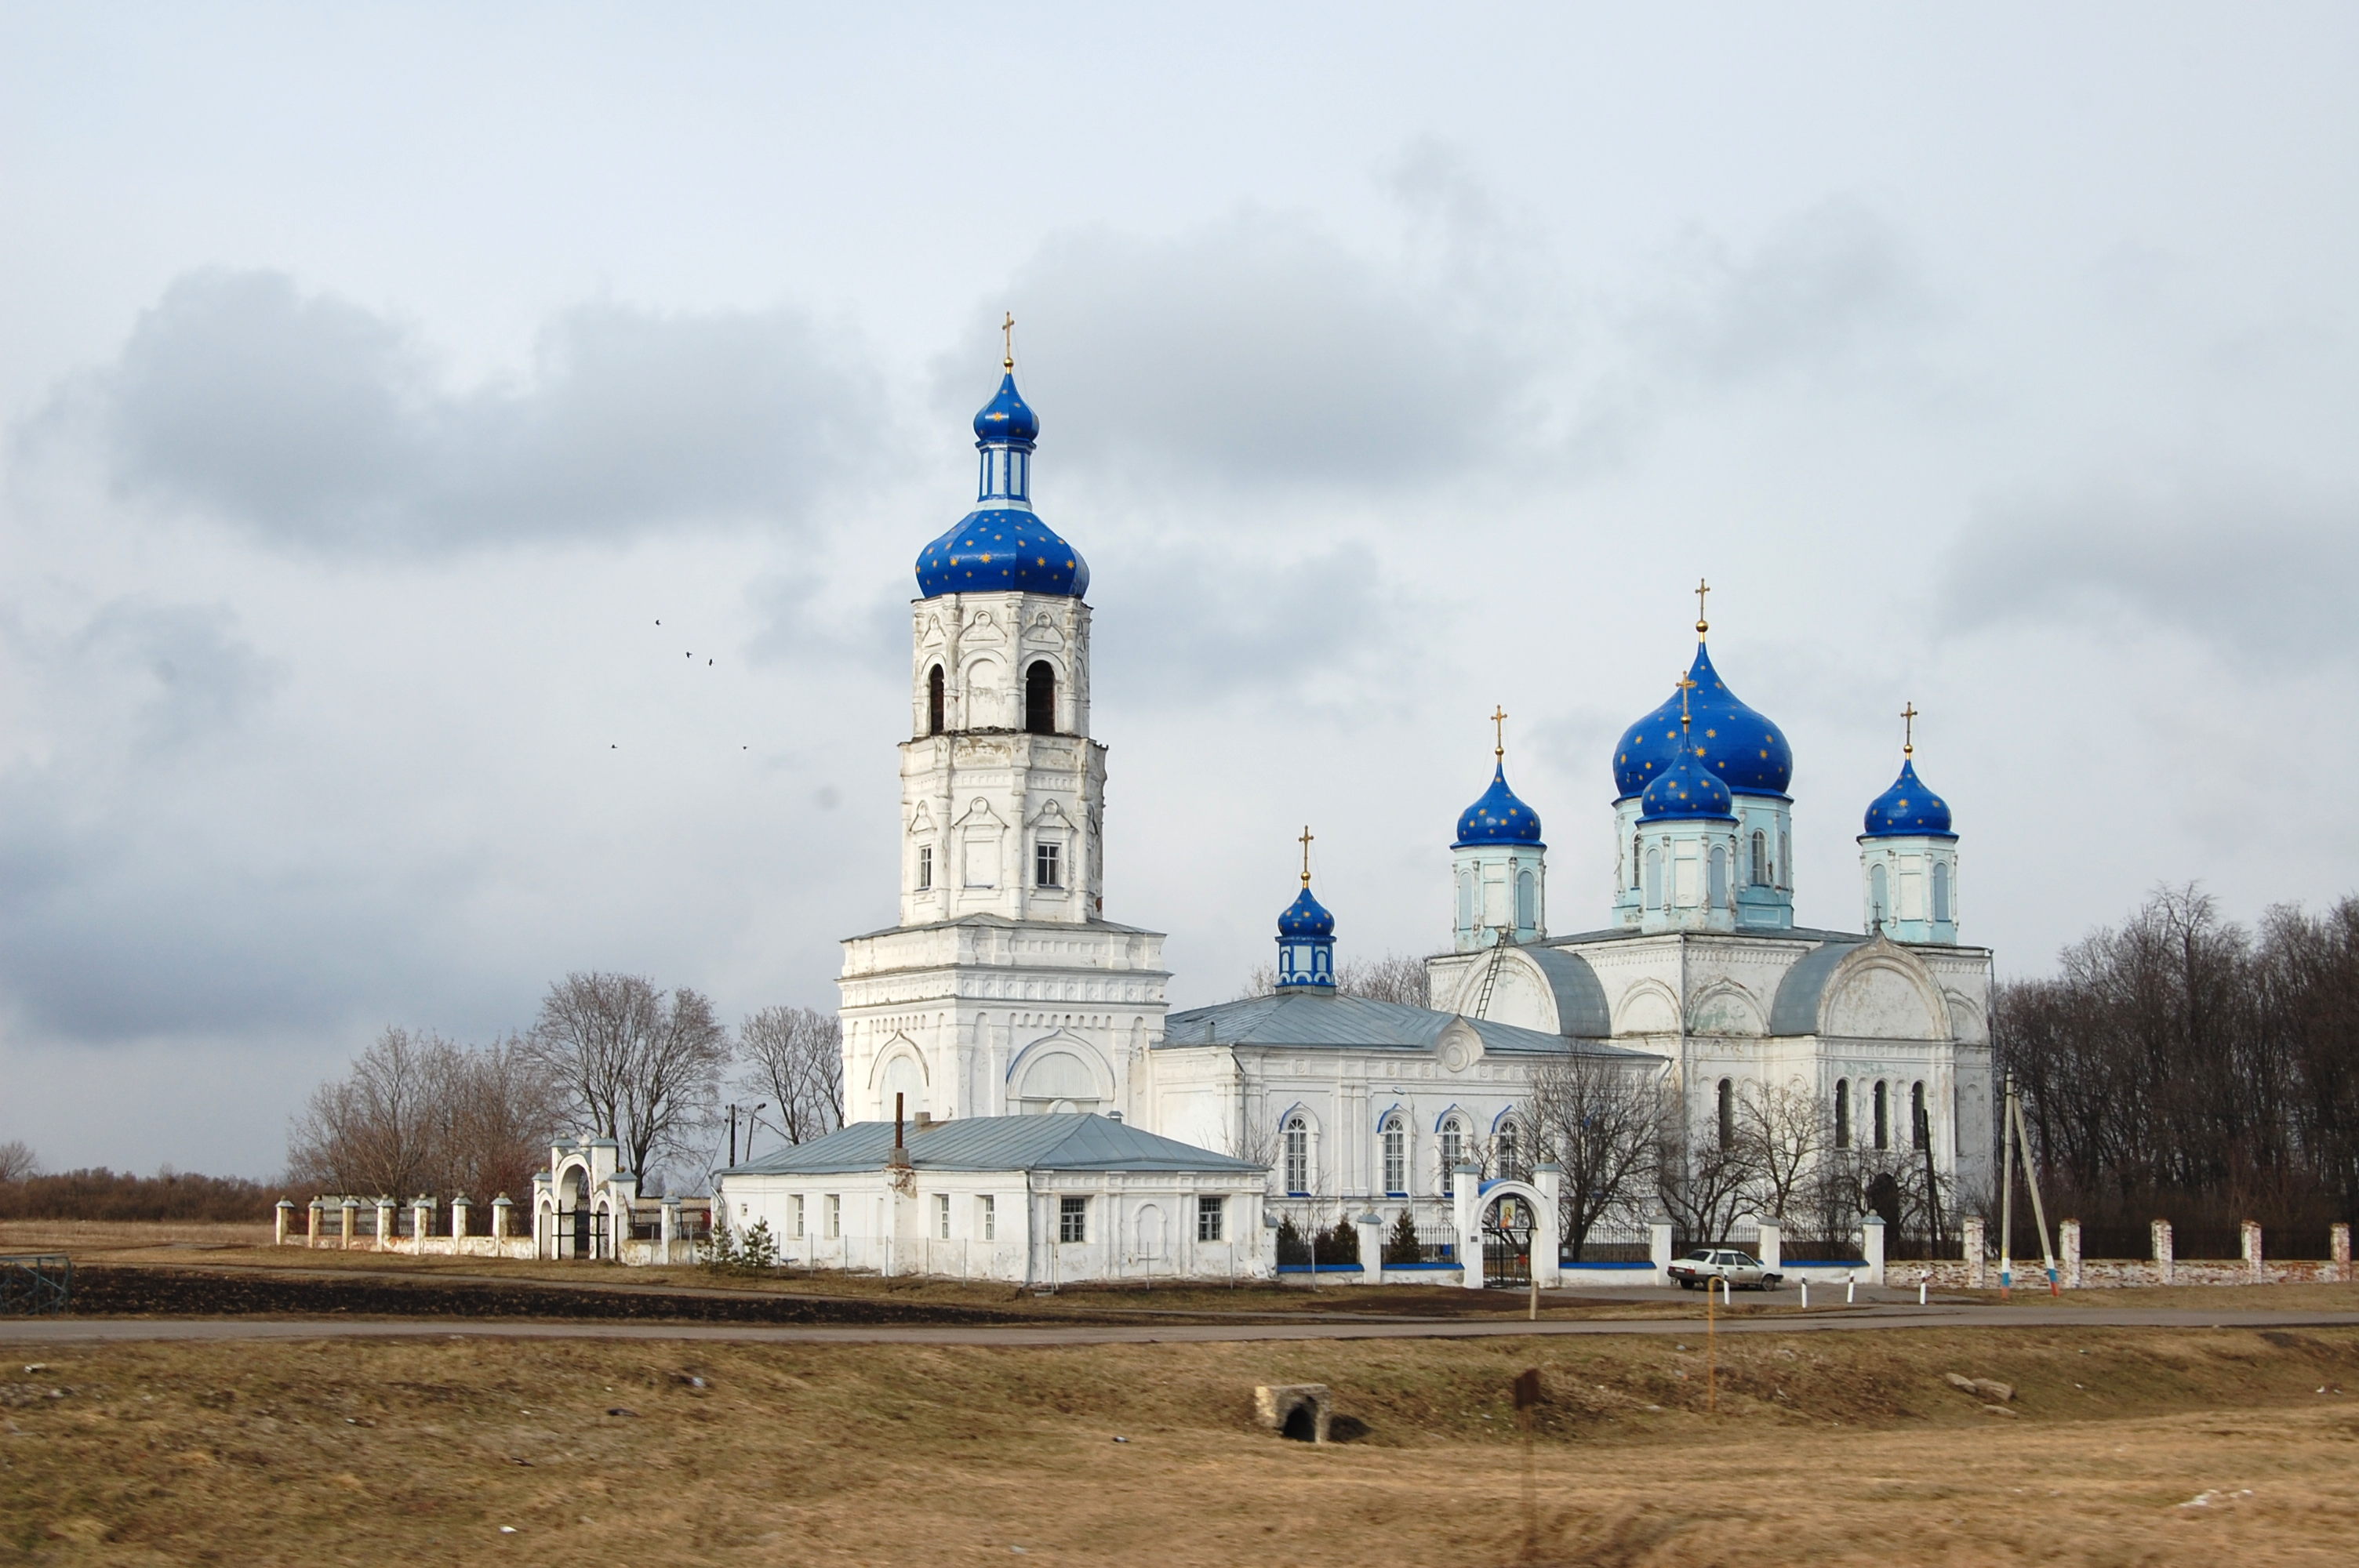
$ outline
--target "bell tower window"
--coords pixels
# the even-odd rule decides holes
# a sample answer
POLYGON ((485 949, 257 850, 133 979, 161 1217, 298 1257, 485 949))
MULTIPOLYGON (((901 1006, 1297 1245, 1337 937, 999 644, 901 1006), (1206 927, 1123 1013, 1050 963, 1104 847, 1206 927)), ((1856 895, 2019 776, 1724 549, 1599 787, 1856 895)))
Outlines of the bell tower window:
POLYGON ((1036 886, 1044 889, 1056 889, 1062 887, 1061 871, 1061 846, 1054 842, 1042 842, 1036 845, 1036 886))
POLYGON ((1751 836, 1750 845, 1751 858, 1749 882, 1756 886, 1767 885, 1770 880, 1767 862, 1767 840, 1766 832, 1756 829, 1751 836))
POLYGON ((1044 735, 1055 733, 1055 670, 1045 659, 1031 665, 1027 671, 1025 685, 1025 729, 1028 733, 1044 735))
POLYGON ((919 846, 916 876, 916 890, 921 892, 930 891, 933 886, 933 849, 931 845, 919 846))
POLYGON ((938 664, 930 669, 928 677, 928 735, 939 735, 943 732, 945 720, 945 678, 942 667, 938 664))

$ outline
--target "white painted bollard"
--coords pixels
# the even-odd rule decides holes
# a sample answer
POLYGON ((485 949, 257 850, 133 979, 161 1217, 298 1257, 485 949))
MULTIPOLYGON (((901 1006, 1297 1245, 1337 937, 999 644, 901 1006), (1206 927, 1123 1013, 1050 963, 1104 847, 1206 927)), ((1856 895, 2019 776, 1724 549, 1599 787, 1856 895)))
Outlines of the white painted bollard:
POLYGON ((1809 1304, 1809 1282, 1806 1279, 1799 1281, 1800 1294, 1800 1304, 1806 1310, 1809 1304))
POLYGON ((1919 1303, 1920 1307, 1927 1305, 1927 1282, 1920 1280, 1919 1290, 1919 1303))
POLYGON ((1854 1304, 1856 1282, 1856 1275, 1847 1277, 1846 1284, 1846 1304, 1854 1304))

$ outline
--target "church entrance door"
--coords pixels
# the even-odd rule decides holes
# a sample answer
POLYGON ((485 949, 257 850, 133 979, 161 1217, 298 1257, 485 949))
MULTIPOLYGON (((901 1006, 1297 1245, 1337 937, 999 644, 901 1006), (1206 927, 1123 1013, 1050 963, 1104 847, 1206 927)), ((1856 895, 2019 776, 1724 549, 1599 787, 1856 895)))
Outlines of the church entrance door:
POLYGON ((1482 1217, 1484 1284, 1490 1287, 1527 1288, 1530 1281, 1530 1257, 1535 1219, 1528 1200, 1514 1195, 1502 1195, 1486 1206, 1482 1217))

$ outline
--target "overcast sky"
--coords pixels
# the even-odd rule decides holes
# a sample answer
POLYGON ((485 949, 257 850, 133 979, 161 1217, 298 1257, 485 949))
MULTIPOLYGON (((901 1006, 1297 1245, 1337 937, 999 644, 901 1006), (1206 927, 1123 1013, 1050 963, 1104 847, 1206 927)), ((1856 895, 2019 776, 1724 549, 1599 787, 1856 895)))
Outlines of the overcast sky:
POLYGON ((774 1001, 833 1007, 836 938, 891 922, 912 559, 972 503, 971 415, 992 392, 1006 308, 1042 431, 1035 500, 1093 568, 1095 732, 1110 745, 1106 915, 1168 932, 1175 1004, 1225 998, 1266 955, 1306 819, 1346 958, 1444 943, 1452 820, 1488 782, 1492 707, 1508 709, 1511 779, 1544 817, 1556 932, 1602 925, 1611 871, 1609 750, 1690 657, 1696 579, 1709 575, 1718 668, 1792 741, 1799 918, 1856 929, 1859 816, 1897 769, 1901 705, 1920 708, 1919 762, 1961 831, 1962 934, 2021 978, 2162 881, 2201 881, 2237 918, 2359 888, 2352 598, 2359 583, 2359 15, 2348 7, 1599 8, 1315 6, 831 8, 0 6, 0 1130, 60 1165, 274 1172, 290 1108, 387 1022, 480 1041, 526 1024, 552 978, 596 966, 707 990, 730 1018, 774 1001))

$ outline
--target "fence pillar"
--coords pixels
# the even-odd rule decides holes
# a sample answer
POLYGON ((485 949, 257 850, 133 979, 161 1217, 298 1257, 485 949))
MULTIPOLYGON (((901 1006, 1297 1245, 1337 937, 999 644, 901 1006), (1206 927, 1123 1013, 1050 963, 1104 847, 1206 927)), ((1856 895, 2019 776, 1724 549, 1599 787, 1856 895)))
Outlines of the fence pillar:
POLYGON ((1782 1267, 1782 1227, 1780 1222, 1774 1220, 1762 1220, 1758 1227, 1757 1253, 1765 1271, 1778 1271, 1782 1267))
POLYGON ((1530 1264, 1531 1278, 1538 1289, 1553 1289, 1560 1285, 1562 1239, 1560 1231, 1561 1222, 1560 1192, 1562 1178, 1561 1168, 1549 1162, 1536 1166, 1532 1179, 1541 1195, 1540 1211, 1535 1217, 1530 1264))
POLYGON ((492 1234, 495 1243, 504 1242, 508 1238, 512 1221, 512 1201, 505 1192, 496 1195, 493 1204, 492 1234))
POLYGON ((1374 1285, 1382 1283, 1383 1221, 1371 1210, 1354 1218, 1359 1261, 1362 1270, 1361 1283, 1374 1285))
POLYGON ((1668 1271, 1672 1260, 1674 1241, 1674 1227, 1669 1219, 1654 1219, 1648 1223, 1649 1254, 1655 1275, 1654 1283, 1659 1287, 1668 1287, 1671 1281, 1668 1271))
POLYGON ((310 1203, 307 1216, 306 1246, 314 1249, 320 1245, 322 1238, 322 1217, 325 1205, 317 1195, 310 1203))
POLYGON ((673 1245, 680 1228, 680 1206, 678 1200, 668 1197, 661 1202, 659 1213, 660 1261, 668 1265, 673 1261, 673 1245))
POLYGON ((1480 1220, 1481 1209, 1480 1170, 1471 1163, 1462 1163, 1453 1170, 1453 1218, 1457 1239, 1455 1248, 1462 1269, 1462 1286, 1476 1290, 1484 1288, 1484 1260, 1480 1220))
POLYGON ((2068 1218, 2060 1221, 2058 1230, 2059 1258, 2061 1287, 2070 1290, 2080 1289, 2082 1284, 2082 1227, 2079 1219, 2068 1218))
POLYGON ((468 1234, 471 1219, 472 1202, 464 1193, 455 1195, 451 1203, 451 1231, 454 1240, 454 1253, 463 1249, 457 1243, 468 1234))
POLYGON ((398 1205, 390 1195, 381 1195, 375 1203, 376 1217, 376 1229, 375 1240, 375 1249, 381 1251, 388 1250, 396 1229, 395 1215, 398 1205))
POLYGON ((2265 1277, 2262 1227, 2257 1221, 2247 1219, 2242 1223, 2242 1255, 2249 1279, 2254 1282, 2262 1282, 2265 1277))
POLYGON ((276 1205, 274 1246, 284 1246, 288 1244, 291 1227, 291 1217, 295 1207, 289 1198, 283 1197, 276 1205))
POLYGON ((1864 1252, 1869 1284, 1881 1287, 1886 1283, 1885 1223, 1879 1215, 1870 1214, 1864 1219, 1862 1227, 1864 1252))
POLYGON ((1963 1219, 1962 1250, 1965 1269, 1967 1288, 1976 1290, 1986 1289, 1986 1217, 1980 1216, 1968 1216, 1963 1219))
POLYGON ((429 1195, 419 1195, 411 1202, 413 1249, 420 1256, 425 1254, 424 1240, 430 1232, 433 1202, 429 1195))
POLYGON ((2332 1277, 2341 1282, 2353 1282, 2352 1256, 2352 1227, 2347 1223, 2336 1223, 2330 1227, 2330 1256, 2332 1260, 2332 1277))
POLYGON ((2173 1232, 2171 1223, 2166 1219, 2158 1219, 2152 1222, 2150 1228, 2150 1250, 2158 1283, 2169 1286, 2174 1280, 2173 1232))
POLYGON ((342 1247, 346 1249, 353 1248, 356 1239, 358 1204, 357 1199, 351 1195, 345 1195, 341 1202, 341 1227, 340 1238, 342 1247))

